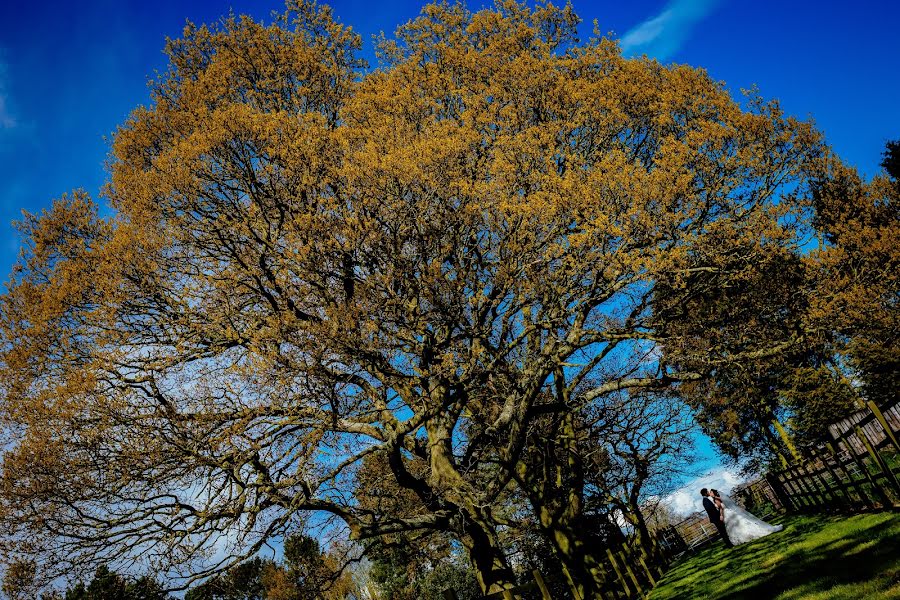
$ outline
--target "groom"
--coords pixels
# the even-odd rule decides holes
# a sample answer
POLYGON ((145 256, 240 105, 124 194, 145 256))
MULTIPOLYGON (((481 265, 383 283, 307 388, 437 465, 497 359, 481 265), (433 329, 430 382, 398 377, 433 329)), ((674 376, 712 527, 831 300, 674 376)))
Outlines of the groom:
POLYGON ((733 544, 729 538, 719 509, 714 501, 710 496, 707 488, 702 488, 700 492, 703 499, 703 505, 709 517, 710 522, 716 527, 727 548, 732 548, 733 544))

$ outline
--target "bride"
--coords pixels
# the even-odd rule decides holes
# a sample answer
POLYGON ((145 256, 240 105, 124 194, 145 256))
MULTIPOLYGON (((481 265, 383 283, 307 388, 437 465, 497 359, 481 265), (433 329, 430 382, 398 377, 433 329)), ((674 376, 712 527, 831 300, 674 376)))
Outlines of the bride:
POLYGON ((784 526, 778 525, 772 525, 754 516, 736 504, 729 498, 720 494, 717 490, 709 490, 717 503, 724 507, 724 522, 728 537, 736 545, 748 542, 782 530, 784 526))

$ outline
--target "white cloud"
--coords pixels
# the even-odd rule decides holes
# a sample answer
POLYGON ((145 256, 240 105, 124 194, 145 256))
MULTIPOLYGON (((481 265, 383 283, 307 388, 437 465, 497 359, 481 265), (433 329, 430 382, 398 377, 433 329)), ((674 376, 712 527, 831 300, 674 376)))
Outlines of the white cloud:
POLYGON ((641 23, 626 33, 621 40, 623 51, 627 55, 648 54, 663 61, 680 48, 696 24, 712 12, 719 0, 671 0, 661 13, 641 23))
POLYGON ((679 489, 664 498, 663 503, 675 514, 685 516, 703 510, 701 497, 699 492, 701 488, 716 489, 724 494, 729 494, 733 488, 746 480, 733 471, 722 468, 708 473, 689 482, 679 489))
POLYGON ((7 107, 7 96, 0 91, 0 129, 8 129, 13 128, 17 123, 10 113, 7 107))
POLYGON ((12 129, 17 123, 9 108, 8 95, 6 90, 7 70, 6 64, 0 61, 0 130, 7 129, 12 129))

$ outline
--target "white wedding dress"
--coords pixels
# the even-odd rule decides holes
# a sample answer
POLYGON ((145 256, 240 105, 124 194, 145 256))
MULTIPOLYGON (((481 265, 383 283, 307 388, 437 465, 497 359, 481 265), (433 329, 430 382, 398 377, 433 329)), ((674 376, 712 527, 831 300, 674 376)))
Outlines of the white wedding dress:
POLYGON ((778 525, 772 525, 754 516, 736 504, 729 497, 721 496, 725 509, 724 523, 729 539, 736 545, 742 544, 782 530, 784 526, 778 525))

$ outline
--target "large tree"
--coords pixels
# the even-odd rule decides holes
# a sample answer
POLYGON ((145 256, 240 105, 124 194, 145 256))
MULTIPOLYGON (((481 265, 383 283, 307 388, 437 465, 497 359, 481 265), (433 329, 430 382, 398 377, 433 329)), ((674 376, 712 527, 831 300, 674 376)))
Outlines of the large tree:
MULTIPOLYGON (((49 574, 87 568, 97 560, 142 561, 190 579, 223 569, 296 527, 299 516, 314 512, 340 519, 357 540, 421 528, 450 532, 465 547, 483 590, 492 593, 515 584, 497 532, 506 526, 495 505, 517 485, 534 420, 553 413, 563 420, 621 390, 664 390, 745 358, 778 352, 796 341, 796 331, 776 331, 732 345, 706 344, 704 360, 660 361, 659 347, 684 347, 709 331, 666 329, 653 309, 656 285, 691 286, 691 273, 712 272, 723 289, 745 282, 750 263, 737 261, 723 269, 719 257, 762 248, 789 254, 798 250, 789 219, 809 160, 821 153, 819 135, 808 125, 783 116, 776 104, 751 101, 746 110, 701 69, 623 58, 614 40, 577 41, 572 9, 504 2, 473 14, 460 5, 431 5, 380 46, 382 68, 366 73, 356 57, 359 38, 314 4, 290 1, 286 13, 269 25, 234 17, 213 28, 191 26, 167 47, 171 68, 154 83, 150 105, 136 110, 114 136, 106 195, 115 216, 102 220, 94 203, 81 192, 60 200, 45 214, 24 219, 25 252, 0 306, 5 447, 0 503, 5 555, 35 555, 49 574), (374 452, 385 458, 388 476, 418 499, 414 515, 362 506, 351 493, 357 468, 374 452), (201 565, 208 552, 225 546, 229 559, 201 565)), ((549 530, 559 549, 580 543, 574 520, 549 530)), ((571 584, 589 598, 601 580, 580 567, 571 584)))

